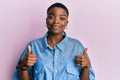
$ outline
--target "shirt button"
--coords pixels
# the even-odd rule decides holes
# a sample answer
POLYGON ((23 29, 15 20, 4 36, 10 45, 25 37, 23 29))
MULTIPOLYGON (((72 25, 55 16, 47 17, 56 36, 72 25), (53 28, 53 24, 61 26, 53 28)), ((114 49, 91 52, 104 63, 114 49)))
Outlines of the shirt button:
POLYGON ((39 71, 35 71, 36 75, 38 72, 39 71))
POLYGON ((57 70, 54 71, 57 72, 57 70))
POLYGON ((57 58, 57 57, 58 56, 54 57, 57 58))

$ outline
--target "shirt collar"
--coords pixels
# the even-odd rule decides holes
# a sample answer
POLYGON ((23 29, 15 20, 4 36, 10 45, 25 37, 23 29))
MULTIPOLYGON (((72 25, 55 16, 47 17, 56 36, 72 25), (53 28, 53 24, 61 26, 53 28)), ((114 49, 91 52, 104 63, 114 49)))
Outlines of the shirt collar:
POLYGON ((43 40, 43 45, 45 49, 50 46, 48 44, 47 42, 47 39, 48 31, 44 36, 42 42, 43 40))
MULTIPOLYGON (((63 33, 64 39, 57 44, 56 43, 56 48, 57 46, 60 50, 65 51, 66 49, 67 44, 68 40, 68 37, 67 37, 65 32, 63 30, 63 33)), ((45 49, 49 47, 50 49, 50 47, 47 42, 47 38, 48 32, 44 35, 43 40, 43 45, 45 49)))
POLYGON ((65 51, 67 46, 68 38, 69 37, 67 37, 65 32, 63 32, 64 37, 65 38, 56 45, 60 50, 65 51))

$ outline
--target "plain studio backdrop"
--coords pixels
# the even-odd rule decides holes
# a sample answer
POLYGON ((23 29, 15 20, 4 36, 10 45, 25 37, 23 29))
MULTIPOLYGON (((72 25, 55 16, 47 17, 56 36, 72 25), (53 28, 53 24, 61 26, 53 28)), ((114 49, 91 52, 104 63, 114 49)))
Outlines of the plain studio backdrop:
POLYGON ((93 68, 95 72, 96 78, 95 80, 120 80, 120 28, 120 1, 118 0, 0 0, 0 80, 12 80, 12 78, 15 68, 16 65, 20 56, 27 44, 29 42, 34 39, 41 37, 45 34, 47 30, 46 27, 46 21, 45 23, 46 17, 46 11, 48 7, 52 4, 56 2, 60 2, 65 4, 68 8, 70 13, 69 20, 68 28, 66 29, 67 35, 80 40, 84 45, 84 46, 88 48, 88 54, 90 57, 93 68))

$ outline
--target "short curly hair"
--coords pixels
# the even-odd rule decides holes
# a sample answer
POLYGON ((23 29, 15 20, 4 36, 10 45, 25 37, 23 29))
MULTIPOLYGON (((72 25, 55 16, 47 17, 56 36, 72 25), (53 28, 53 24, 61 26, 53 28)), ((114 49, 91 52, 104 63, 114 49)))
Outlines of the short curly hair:
POLYGON ((59 7, 63 9, 67 12, 67 16, 69 16, 69 12, 67 8, 64 4, 60 3, 56 3, 52 4, 52 5, 48 7, 47 12, 48 13, 50 9, 54 8, 55 7, 59 7))

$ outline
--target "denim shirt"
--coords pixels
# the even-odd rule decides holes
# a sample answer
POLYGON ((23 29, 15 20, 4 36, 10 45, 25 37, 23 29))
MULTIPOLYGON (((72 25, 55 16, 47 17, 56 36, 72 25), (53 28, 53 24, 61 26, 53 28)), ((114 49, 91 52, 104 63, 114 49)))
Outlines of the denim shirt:
MULTIPOLYGON (((82 67, 78 67, 75 63, 75 56, 78 55, 82 55, 83 53, 84 48, 82 44, 77 40, 66 36, 65 32, 62 34, 65 36, 64 39, 54 46, 54 48, 51 48, 48 44, 46 39, 47 37, 47 32, 44 37, 37 39, 34 40, 29 43, 29 44, 32 48, 32 54, 36 54, 37 56, 37 61, 34 66, 30 67, 28 68, 30 69, 28 69, 32 80, 80 80, 79 78, 80 72, 81 74, 82 67)), ((94 72, 92 68, 92 65, 90 68, 89 79, 87 80, 95 80, 95 77, 94 72)), ((13 80, 20 80, 18 76, 19 69, 17 68, 16 68, 13 78, 13 80)), ((27 47, 26 47, 23 53, 20 58, 21 60, 27 52, 27 47)))

